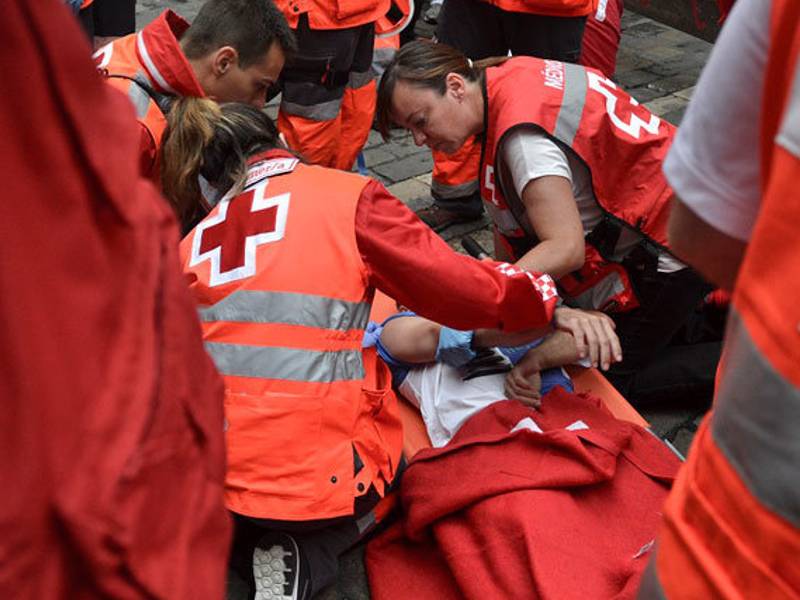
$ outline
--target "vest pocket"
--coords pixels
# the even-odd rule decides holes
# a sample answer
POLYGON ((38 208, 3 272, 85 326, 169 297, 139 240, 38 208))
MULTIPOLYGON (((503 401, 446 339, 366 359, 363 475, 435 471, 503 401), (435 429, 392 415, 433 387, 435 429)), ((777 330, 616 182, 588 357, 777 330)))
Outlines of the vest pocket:
POLYGON ((244 513, 265 518, 284 518, 274 514, 260 514, 259 506, 274 506, 276 497, 287 500, 313 500, 318 490, 321 475, 318 471, 320 463, 320 452, 326 445, 322 438, 323 398, 311 395, 276 393, 260 396, 225 391, 225 414, 228 467, 226 479, 226 493, 242 500, 233 510, 251 507, 244 513))

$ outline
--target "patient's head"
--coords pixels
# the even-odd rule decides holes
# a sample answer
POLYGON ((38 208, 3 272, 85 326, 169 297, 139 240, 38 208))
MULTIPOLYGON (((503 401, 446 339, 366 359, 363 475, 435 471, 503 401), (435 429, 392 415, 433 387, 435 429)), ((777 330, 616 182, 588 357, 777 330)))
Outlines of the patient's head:
POLYGON ((282 146, 277 129, 273 122, 263 111, 246 104, 233 103, 220 106, 211 100, 199 98, 181 98, 174 103, 169 116, 169 124, 162 147, 161 177, 164 194, 172 204, 183 226, 209 210, 210 206, 201 193, 199 176, 221 193, 242 184, 246 176, 247 159, 256 153, 282 146))

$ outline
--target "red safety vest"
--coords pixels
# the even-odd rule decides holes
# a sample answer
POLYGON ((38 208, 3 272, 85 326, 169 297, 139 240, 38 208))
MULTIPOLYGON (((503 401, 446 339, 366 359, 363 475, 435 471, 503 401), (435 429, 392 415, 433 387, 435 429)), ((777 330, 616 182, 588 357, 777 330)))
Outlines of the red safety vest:
POLYGON ((99 49, 94 56, 98 70, 108 78, 109 84, 124 92, 135 108, 137 118, 146 130, 157 152, 142 167, 143 174, 158 181, 158 152, 167 123, 166 117, 171 99, 175 96, 201 97, 205 95, 190 65, 182 52, 178 41, 190 24, 171 10, 166 10, 156 19, 139 32, 118 39, 99 49))
MULTIPOLYGON (((500 169, 495 152, 509 131, 522 127, 536 127, 574 151, 590 169, 595 198, 610 222, 625 224, 653 242, 653 248, 667 249, 666 226, 672 192, 661 172, 661 165, 675 133, 674 126, 652 114, 597 71, 572 64, 529 57, 515 57, 497 67, 487 69, 485 75, 487 96, 485 138, 480 173, 481 195, 497 229, 509 243, 509 249, 518 260, 523 252, 520 246, 530 247, 530 236, 523 227, 529 227, 522 203, 500 169)), ((623 266, 602 259, 603 241, 613 250, 614 241, 590 234, 584 268, 559 280, 565 295, 588 308, 619 311, 634 308, 637 304, 623 266), (598 294, 599 285, 609 293, 598 294)))
POLYGON ((562 17, 572 17, 589 15, 597 9, 597 0, 483 0, 505 11, 562 17))
POLYGON ((712 598, 772 600, 800 597, 800 401, 800 249, 797 240, 797 225, 800 221, 800 194, 797 189, 800 163, 800 4, 789 0, 773 0, 771 44, 767 64, 761 137, 763 151, 761 208, 734 290, 722 366, 713 412, 699 430, 686 463, 665 506, 664 519, 655 559, 651 562, 638 598, 645 600, 712 598))
POLYGON ((225 495, 227 508, 247 516, 283 520, 312 520, 352 515, 355 496, 365 494, 373 483, 380 494, 393 479, 402 451, 402 429, 388 371, 373 349, 362 350, 361 345, 374 291, 367 285, 368 275, 356 243, 354 224, 357 204, 367 180, 354 174, 301 164, 293 157, 274 153, 251 160, 247 186, 238 196, 224 198, 181 244, 184 268, 200 310, 206 348, 225 379, 228 464, 225 495), (325 190, 325 209, 320 211, 319 190, 325 190))
POLYGON ((390 0, 276 0, 275 4, 282 11, 291 27, 296 30, 301 15, 307 12, 310 29, 321 30, 328 30, 350 28, 374 22, 386 15, 390 7, 390 0))

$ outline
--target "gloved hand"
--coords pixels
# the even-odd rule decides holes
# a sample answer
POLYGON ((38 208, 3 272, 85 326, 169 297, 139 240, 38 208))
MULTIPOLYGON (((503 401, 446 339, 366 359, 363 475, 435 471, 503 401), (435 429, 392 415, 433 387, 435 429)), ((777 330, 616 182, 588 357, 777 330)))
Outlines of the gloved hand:
POLYGON ((436 354, 436 360, 457 368, 472 360, 476 356, 476 352, 471 347, 474 335, 474 331, 464 331, 452 329, 448 327, 442 326, 440 331, 438 344, 436 354))

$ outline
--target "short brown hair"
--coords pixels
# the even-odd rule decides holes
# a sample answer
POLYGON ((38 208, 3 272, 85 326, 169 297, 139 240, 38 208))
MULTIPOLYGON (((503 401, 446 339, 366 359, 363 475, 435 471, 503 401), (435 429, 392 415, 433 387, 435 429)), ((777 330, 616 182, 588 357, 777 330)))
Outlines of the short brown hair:
POLYGON ((296 52, 297 47, 294 35, 284 16, 271 0, 209 0, 202 5, 196 17, 182 39, 182 45, 185 55, 190 59, 198 59, 223 46, 232 46, 239 54, 239 66, 245 68, 260 60, 276 41, 286 55, 296 52))
POLYGON ((458 73, 469 81, 480 81, 485 68, 506 62, 507 57, 489 58, 473 63, 460 51, 448 45, 424 40, 416 40, 402 46, 385 70, 378 87, 377 100, 377 126, 384 139, 388 139, 392 124, 391 113, 393 92, 398 81, 404 81, 414 86, 434 90, 443 96, 446 91, 446 78, 449 73, 458 73))

